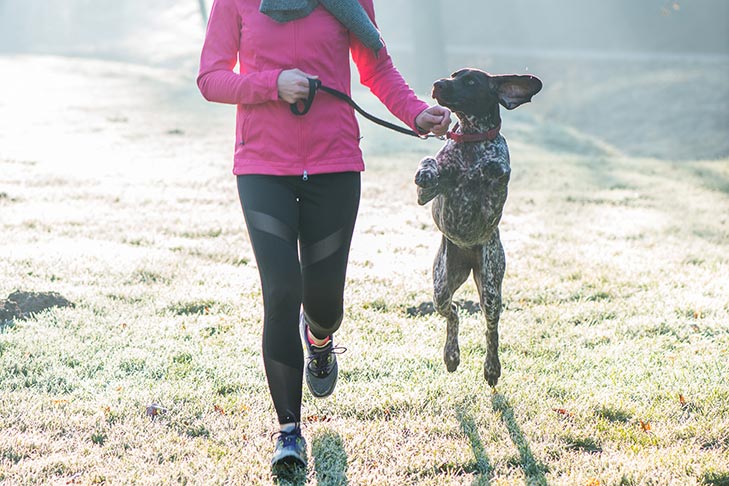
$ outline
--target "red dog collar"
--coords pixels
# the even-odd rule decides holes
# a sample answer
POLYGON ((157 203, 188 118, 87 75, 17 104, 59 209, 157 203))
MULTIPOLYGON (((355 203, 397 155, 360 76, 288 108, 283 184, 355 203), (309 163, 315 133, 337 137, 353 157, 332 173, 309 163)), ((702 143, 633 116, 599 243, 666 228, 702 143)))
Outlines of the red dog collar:
POLYGON ((501 124, 497 125, 497 126, 485 132, 470 134, 455 133, 459 127, 459 123, 455 125, 453 130, 447 132, 446 137, 457 143, 471 143, 485 141, 492 141, 499 135, 501 124))

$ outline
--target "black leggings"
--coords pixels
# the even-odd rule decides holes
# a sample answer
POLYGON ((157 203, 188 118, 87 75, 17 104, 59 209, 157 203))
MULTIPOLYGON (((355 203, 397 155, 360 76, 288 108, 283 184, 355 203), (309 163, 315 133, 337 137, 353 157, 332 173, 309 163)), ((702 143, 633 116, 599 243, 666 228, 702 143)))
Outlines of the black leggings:
POLYGON ((263 357, 269 388, 280 423, 300 422, 302 393, 303 351, 298 331, 299 313, 302 304, 312 334, 321 339, 335 332, 341 324, 343 315, 343 296, 348 255, 360 197, 360 172, 345 172, 328 174, 310 175, 307 180, 297 176, 244 175, 237 176, 238 191, 261 280, 264 308, 263 339, 263 357))

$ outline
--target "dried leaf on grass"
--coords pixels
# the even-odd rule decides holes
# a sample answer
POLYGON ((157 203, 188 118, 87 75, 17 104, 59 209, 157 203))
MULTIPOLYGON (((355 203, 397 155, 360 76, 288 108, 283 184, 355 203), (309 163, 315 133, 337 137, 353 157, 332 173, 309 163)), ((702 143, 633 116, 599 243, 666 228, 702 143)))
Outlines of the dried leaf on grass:
POLYGON ((679 393, 678 398, 682 411, 680 416, 684 418, 690 416, 691 412, 698 410, 694 403, 690 402, 685 398, 683 394, 679 393))
POLYGON ((563 408, 554 408, 553 411, 554 411, 561 415, 569 417, 574 417, 574 414, 571 412, 563 408))
POLYGON ((165 413, 169 410, 157 404, 153 403, 146 407, 146 415, 152 418, 156 417, 161 414, 165 413))
POLYGON ((314 423, 319 422, 329 422, 332 420, 330 417, 323 415, 309 415, 304 419, 308 422, 314 423))
POLYGON ((83 473, 79 472, 75 474, 68 479, 65 484, 67 485, 72 484, 77 484, 77 479, 78 479, 83 475, 81 474, 83 473))

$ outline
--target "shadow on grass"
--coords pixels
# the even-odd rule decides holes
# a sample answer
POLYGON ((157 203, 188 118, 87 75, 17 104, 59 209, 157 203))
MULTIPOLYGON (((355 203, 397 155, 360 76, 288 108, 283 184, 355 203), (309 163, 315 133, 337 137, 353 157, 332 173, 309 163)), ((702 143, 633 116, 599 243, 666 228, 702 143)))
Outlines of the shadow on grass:
POLYGON ((729 486, 729 471, 721 473, 719 472, 712 471, 704 474, 702 484, 712 486, 729 486))
POLYGON ((512 441, 519 451, 521 466, 525 475, 525 483, 529 485, 548 485, 544 473, 544 466, 536 461, 526 440, 518 424, 515 419, 513 409, 509 403, 507 398, 502 395, 497 393, 492 396, 492 406, 494 411, 499 412, 502 420, 508 431, 512 441))
MULTIPOLYGON (((408 317, 421 317, 431 315, 436 312, 432 301, 421 302, 418 306, 408 307, 405 311, 408 317)), ((473 315, 481 312, 480 304, 477 302, 462 299, 453 302, 459 311, 462 311, 470 315, 473 315)))
POLYGON ((278 466, 273 475, 273 483, 278 486, 301 486, 306 485, 307 479, 306 469, 300 466, 278 466))
POLYGON ((329 430, 324 430, 314 436, 312 442, 312 454, 314 461, 314 469, 317 485, 322 486, 344 486, 348 485, 347 473, 347 457, 342 439, 336 432, 329 430))
POLYGON ((474 420, 471 414, 460 407, 456 412, 456 417, 460 424, 462 433, 468 437, 476 462, 476 468, 478 475, 472 483, 472 485, 485 486, 491 485, 489 479, 492 469, 490 462, 486 454, 474 420))
POLYGON ((4 333, 4 332, 12 330, 15 326, 15 321, 11 319, 3 320, 5 319, 0 319, 0 334, 4 333))

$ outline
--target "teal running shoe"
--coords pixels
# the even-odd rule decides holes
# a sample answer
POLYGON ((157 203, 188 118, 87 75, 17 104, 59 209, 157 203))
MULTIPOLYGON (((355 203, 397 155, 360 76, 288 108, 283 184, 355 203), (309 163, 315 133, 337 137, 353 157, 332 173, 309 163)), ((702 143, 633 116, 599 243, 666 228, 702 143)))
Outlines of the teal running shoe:
POLYGON ((307 362, 305 372, 307 385, 313 396, 320 398, 326 397, 332 394, 337 383, 338 371, 338 367, 336 355, 344 352, 347 348, 339 347, 334 347, 332 335, 326 344, 322 346, 317 346, 311 343, 308 338, 308 326, 305 321, 302 313, 300 320, 300 335, 307 352, 307 362))
POLYGON ((300 427, 298 425, 293 431, 289 432, 281 431, 277 433, 276 443, 271 463, 271 467, 275 471, 282 468, 300 467, 307 468, 307 462, 306 442, 301 433, 300 427))

